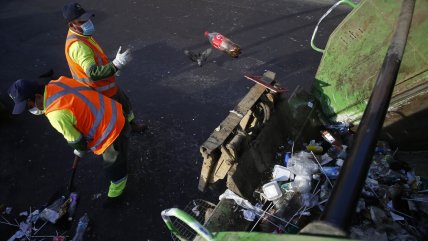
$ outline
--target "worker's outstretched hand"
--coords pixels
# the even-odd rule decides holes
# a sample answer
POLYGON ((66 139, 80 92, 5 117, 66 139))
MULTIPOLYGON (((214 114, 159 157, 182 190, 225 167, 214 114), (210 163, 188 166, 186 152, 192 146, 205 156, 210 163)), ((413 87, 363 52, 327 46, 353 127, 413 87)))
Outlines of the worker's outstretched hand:
POLYGON ((121 53, 121 46, 120 46, 116 55, 115 59, 112 61, 115 66, 117 69, 121 69, 123 67, 132 60, 132 58, 131 54, 130 49, 127 49, 125 52, 121 53))

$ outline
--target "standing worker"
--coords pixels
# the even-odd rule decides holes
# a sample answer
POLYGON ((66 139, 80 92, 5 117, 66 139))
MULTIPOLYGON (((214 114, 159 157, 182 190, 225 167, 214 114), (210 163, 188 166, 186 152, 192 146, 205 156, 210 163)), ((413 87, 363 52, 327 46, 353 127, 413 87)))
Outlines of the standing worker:
POLYGON ((117 203, 125 188, 127 181, 127 157, 128 141, 130 129, 129 125, 125 120, 122 110, 122 106, 116 101, 101 94, 89 87, 75 80, 63 76, 56 80, 52 80, 46 86, 38 85, 36 81, 26 80, 21 79, 14 82, 8 91, 9 96, 12 98, 15 104, 12 114, 20 114, 26 110, 35 115, 40 115, 45 114, 52 126, 64 136, 70 146, 74 147, 74 154, 82 158, 86 152, 91 151, 97 155, 102 155, 104 161, 103 165, 108 178, 110 179, 110 184, 107 197, 103 205, 107 207, 117 203))
POLYGON ((93 88, 99 92, 121 103, 127 120, 131 125, 133 131, 138 132, 142 132, 147 127, 143 124, 140 124, 136 122, 131 103, 127 95, 120 89, 115 80, 115 75, 128 63, 132 60, 131 54, 129 49, 121 53, 121 46, 119 49, 114 60, 110 62, 100 46, 92 36, 94 32, 94 26, 91 20, 94 14, 87 12, 77 3, 69 3, 63 7, 63 15, 67 22, 69 27, 65 47, 65 55, 73 78, 93 88))

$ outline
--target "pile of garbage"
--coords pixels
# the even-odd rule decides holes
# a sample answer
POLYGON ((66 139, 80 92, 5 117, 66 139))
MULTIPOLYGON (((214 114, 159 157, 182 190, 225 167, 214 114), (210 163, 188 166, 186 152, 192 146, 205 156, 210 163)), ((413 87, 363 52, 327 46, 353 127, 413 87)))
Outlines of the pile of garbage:
MULTIPOLYGON (((47 239, 57 241, 64 241, 68 239, 65 231, 61 234, 55 230, 55 234, 47 235, 40 233, 46 233, 42 231, 48 223, 57 224, 64 221, 71 223, 77 206, 77 193, 72 192, 68 198, 62 196, 54 201, 49 205, 43 208, 37 209, 33 211, 30 206, 30 211, 24 211, 19 214, 18 218, 14 218, 11 222, 12 207, 4 207, 0 215, 0 224, 12 227, 17 230, 7 241, 20 240, 45 240, 47 239)), ((83 235, 88 225, 89 221, 88 215, 85 213, 79 220, 73 240, 74 241, 83 241, 83 235)))
MULTIPOLYGON (((320 141, 312 140, 308 143, 303 145, 303 150, 295 152, 294 142, 290 142, 288 150, 280 153, 282 163, 274 166, 271 179, 266 182, 260 189, 256 191, 258 204, 253 206, 247 203, 244 208, 254 213, 253 217, 257 217, 258 231, 281 233, 296 233, 310 222, 318 220, 324 209, 334 184, 347 157, 348 145, 352 142, 353 134, 348 124, 344 123, 326 126, 321 133, 320 141)), ((423 240, 428 231, 428 181, 422 177, 416 176, 414 171, 407 163, 394 159, 395 153, 386 142, 378 141, 370 169, 353 218, 350 233, 350 238, 368 240, 423 240)), ((247 214, 246 219, 251 221, 251 215, 247 214)))

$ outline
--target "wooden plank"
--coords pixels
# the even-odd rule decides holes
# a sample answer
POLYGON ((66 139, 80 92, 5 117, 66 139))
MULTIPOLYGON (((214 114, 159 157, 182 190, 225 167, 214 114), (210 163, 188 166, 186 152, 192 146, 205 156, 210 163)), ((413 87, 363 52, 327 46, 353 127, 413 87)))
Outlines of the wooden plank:
MULTIPOLYGON (((250 90, 247 94, 222 122, 219 130, 215 130, 211 134, 209 138, 200 146, 204 149, 207 154, 209 154, 214 150, 220 147, 238 125, 247 112, 251 109, 261 96, 262 96, 266 89, 265 87, 255 84, 250 90)), ((264 73, 262 79, 266 82, 272 84, 274 81, 275 73, 268 71, 264 73)))

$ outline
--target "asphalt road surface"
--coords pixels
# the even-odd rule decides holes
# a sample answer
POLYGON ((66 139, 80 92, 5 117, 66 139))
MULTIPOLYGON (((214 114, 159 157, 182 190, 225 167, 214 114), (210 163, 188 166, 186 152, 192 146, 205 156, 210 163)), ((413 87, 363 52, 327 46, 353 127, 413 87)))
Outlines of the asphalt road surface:
MULTIPOLYGON (((322 54, 310 49, 310 37, 318 19, 335 1, 285 0, 280 1, 208 0, 143 1, 133 0, 120 1, 104 0, 100 1, 80 1, 85 9, 94 11, 95 37, 112 60, 120 45, 132 49, 134 60, 124 69, 117 81, 130 97, 137 116, 149 125, 149 129, 145 134, 132 134, 129 158, 129 180, 124 203, 118 207, 106 210, 101 207, 102 199, 106 192, 108 183, 103 171, 100 158, 91 154, 83 158, 77 172, 75 184, 81 197, 76 216, 80 217, 86 211, 93 222, 89 240, 170 240, 170 235, 160 217, 160 211, 172 207, 183 207, 193 199, 201 198, 216 202, 217 194, 197 192, 197 187, 202 158, 199 153, 199 146, 254 84, 243 78, 244 73, 262 75, 265 70, 275 71, 281 85, 293 90, 298 84, 309 90, 322 54), (199 67, 182 53, 186 49, 197 51, 207 49, 210 45, 203 35, 204 31, 215 31, 223 34, 242 46, 242 55, 234 60, 215 49, 204 67, 199 67)), ((7 95, 7 88, 18 78, 34 78, 53 68, 56 75, 70 76, 64 54, 64 45, 67 29, 60 10, 67 1, 30 0, 0 1, 0 64, 1 68, 0 101, 7 109, 1 113, 0 126, 0 204, 14 208, 10 217, 17 216, 19 212, 42 207, 57 190, 67 186, 73 155, 72 150, 65 141, 50 125, 44 116, 33 116, 28 113, 18 117, 8 115, 13 104, 7 95)), ((345 7, 334 11, 319 29, 317 45, 324 46, 329 35, 349 10, 345 7)), ((17 229, 0 224, 0 240, 7 240, 17 229)), ((67 235, 73 235, 75 222, 67 235)))

